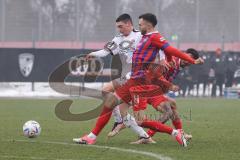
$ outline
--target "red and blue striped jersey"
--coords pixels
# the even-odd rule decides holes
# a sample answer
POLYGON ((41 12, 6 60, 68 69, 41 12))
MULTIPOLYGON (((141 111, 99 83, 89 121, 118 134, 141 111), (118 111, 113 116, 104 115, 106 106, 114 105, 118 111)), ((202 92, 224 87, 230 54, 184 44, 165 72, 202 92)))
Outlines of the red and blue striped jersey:
POLYGON ((157 32, 154 32, 144 35, 138 44, 133 54, 132 61, 132 70, 131 77, 134 78, 140 77, 144 76, 145 71, 148 67, 149 65, 155 61, 156 57, 158 54, 160 49, 164 50, 165 48, 169 46, 166 40, 157 32), (157 46, 156 44, 156 39, 160 42, 157 46))
POLYGON ((133 54, 132 59, 132 65, 131 78, 136 78, 143 77, 150 64, 154 62, 160 49, 163 50, 166 56, 175 56, 180 58, 193 64, 194 64, 194 59, 193 59, 188 55, 170 46, 163 36, 161 36, 159 32, 155 31, 157 32, 152 32, 145 35, 144 34, 142 38, 138 44, 133 54))

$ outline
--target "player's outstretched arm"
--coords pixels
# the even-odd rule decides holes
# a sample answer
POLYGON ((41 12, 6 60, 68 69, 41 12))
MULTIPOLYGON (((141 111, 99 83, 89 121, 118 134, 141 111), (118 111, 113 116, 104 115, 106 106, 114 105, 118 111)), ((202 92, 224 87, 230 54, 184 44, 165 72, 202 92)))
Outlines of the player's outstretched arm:
POLYGON ((154 45, 158 48, 162 50, 163 50, 167 57, 168 56, 174 56, 186 61, 192 64, 200 64, 200 61, 199 60, 197 61, 192 58, 192 57, 171 46, 169 44, 165 38, 158 34, 159 35, 153 35, 151 38, 153 45, 154 45))
POLYGON ((104 57, 108 55, 109 54, 111 53, 104 49, 101 50, 97 50, 99 51, 92 52, 86 55, 86 59, 88 59, 92 57, 104 57))
POLYGON ((107 43, 106 44, 104 47, 105 48, 94 52, 89 53, 86 57, 86 59, 93 57, 104 57, 110 54, 113 55, 118 54, 118 46, 116 42, 114 42, 118 39, 115 37, 114 36, 113 40, 107 43))
POLYGON ((168 47, 164 49, 164 53, 169 55, 177 57, 188 62, 192 64, 195 64, 195 61, 192 57, 185 53, 180 51, 180 50, 177 49, 171 46, 168 46, 168 47))

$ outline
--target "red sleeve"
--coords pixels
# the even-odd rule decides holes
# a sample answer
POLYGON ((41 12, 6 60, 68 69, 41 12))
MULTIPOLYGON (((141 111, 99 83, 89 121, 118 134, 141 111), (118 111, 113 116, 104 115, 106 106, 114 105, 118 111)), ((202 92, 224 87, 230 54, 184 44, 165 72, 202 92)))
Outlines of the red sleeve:
POLYGON ((189 62, 190 63, 194 64, 195 62, 193 58, 187 54, 186 54, 171 46, 167 46, 169 47, 165 48, 164 53, 167 55, 171 55, 177 57, 181 59, 189 62))
POLYGON ((169 45, 166 39, 158 33, 154 33, 156 34, 152 34, 151 39, 153 45, 162 50, 164 50, 166 46, 167 47, 169 45))
POLYGON ((194 59, 192 58, 188 55, 169 45, 169 44, 164 37, 163 37, 159 34, 153 34, 151 37, 152 44, 158 48, 164 51, 164 52, 168 59, 170 56, 174 56, 189 62, 190 63, 194 64, 194 59))

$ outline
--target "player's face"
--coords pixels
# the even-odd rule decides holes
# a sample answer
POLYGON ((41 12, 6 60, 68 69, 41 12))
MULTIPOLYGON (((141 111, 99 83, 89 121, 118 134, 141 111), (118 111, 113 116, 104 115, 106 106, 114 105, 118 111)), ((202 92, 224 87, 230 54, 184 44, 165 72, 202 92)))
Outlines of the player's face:
POLYGON ((121 21, 120 22, 116 22, 116 26, 119 32, 125 36, 128 36, 130 33, 132 29, 132 25, 131 24, 129 21, 125 22, 121 21))
POLYGON ((139 18, 139 29, 142 35, 144 35, 149 31, 147 30, 151 30, 153 28, 151 24, 151 23, 148 22, 141 18, 140 20, 139 18))
POLYGON ((142 35, 145 35, 147 32, 147 22, 141 18, 140 20, 139 18, 139 29, 142 35))

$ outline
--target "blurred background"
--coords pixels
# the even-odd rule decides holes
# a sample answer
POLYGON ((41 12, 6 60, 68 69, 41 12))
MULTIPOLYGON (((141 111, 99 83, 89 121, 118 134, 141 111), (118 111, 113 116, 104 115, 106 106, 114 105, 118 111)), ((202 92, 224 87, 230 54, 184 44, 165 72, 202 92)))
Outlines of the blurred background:
MULTIPOLYGON (((48 78, 51 72, 59 65, 68 59, 75 56, 88 53, 91 51, 103 48, 104 44, 112 39, 117 33, 115 26, 115 21, 116 17, 123 13, 129 13, 133 18, 136 29, 138 28, 138 16, 143 13, 150 12, 157 15, 159 22, 157 27, 161 34, 165 36, 170 43, 182 50, 189 48, 194 48, 198 50, 206 62, 203 66, 195 66, 187 69, 182 72, 175 82, 181 86, 182 90, 173 96, 192 96, 212 97, 239 98, 240 93, 239 89, 240 77, 240 0, 163 0, 0 0, 0 79, 1 97, 18 96, 40 97, 57 96, 63 96, 50 89, 48 83, 48 78)), ((73 74, 68 82, 83 85, 87 85, 80 80, 78 74, 73 74)), ((102 75, 93 86, 99 88, 108 79, 102 75)), ((109 68, 108 62, 112 57, 106 57, 104 67, 109 68)))

